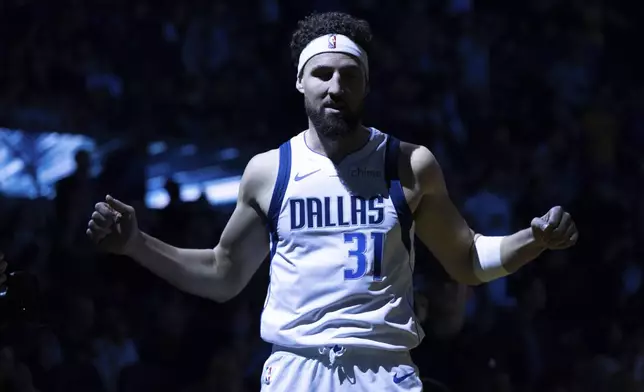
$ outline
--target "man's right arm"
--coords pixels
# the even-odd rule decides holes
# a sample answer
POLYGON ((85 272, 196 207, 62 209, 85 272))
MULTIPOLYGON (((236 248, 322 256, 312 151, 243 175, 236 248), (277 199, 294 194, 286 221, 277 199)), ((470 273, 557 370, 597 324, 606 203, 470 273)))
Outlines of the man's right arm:
POLYGON ((242 291, 267 255, 269 250, 269 235, 261 205, 267 206, 271 199, 261 200, 258 196, 272 193, 277 171, 277 149, 254 157, 247 166, 242 178, 236 207, 223 232, 219 244, 213 249, 185 249, 174 247, 144 233, 139 234, 127 254, 143 266, 181 290, 191 294, 221 302, 231 299, 242 291))

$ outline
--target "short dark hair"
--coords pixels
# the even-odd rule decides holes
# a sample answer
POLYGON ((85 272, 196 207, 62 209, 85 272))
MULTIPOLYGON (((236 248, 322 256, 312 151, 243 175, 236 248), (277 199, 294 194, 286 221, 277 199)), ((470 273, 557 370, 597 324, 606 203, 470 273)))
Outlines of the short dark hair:
POLYGON ((371 27, 366 20, 359 19, 348 14, 340 12, 327 12, 323 13, 313 13, 302 20, 298 22, 298 28, 293 34, 290 46, 292 59, 295 65, 297 66, 301 52, 311 41, 319 37, 329 34, 334 34, 345 35, 365 50, 369 55, 372 37, 371 27))

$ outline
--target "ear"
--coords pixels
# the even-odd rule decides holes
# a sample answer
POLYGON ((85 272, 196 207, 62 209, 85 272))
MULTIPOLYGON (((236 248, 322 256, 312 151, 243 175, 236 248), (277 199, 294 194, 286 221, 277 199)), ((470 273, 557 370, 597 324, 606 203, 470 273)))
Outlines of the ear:
POLYGON ((367 81, 366 83, 364 97, 365 95, 365 97, 369 95, 370 91, 370 83, 367 81))
POLYGON ((298 76, 296 79, 296 83, 295 86, 298 91, 303 94, 304 94, 304 88, 302 83, 302 79, 298 76))

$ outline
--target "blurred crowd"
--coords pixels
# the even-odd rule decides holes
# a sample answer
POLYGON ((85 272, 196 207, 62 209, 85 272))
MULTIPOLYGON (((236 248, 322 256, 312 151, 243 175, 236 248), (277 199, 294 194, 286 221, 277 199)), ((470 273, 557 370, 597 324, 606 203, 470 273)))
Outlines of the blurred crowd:
MULTIPOLYGON (((529 1, 413 0, 382 3, 374 0, 263 0, 167 2, 159 1, 60 1, 10 0, 0 3, 2 70, 0 77, 0 125, 31 130, 60 130, 99 135, 127 135, 135 139, 186 138, 194 141, 215 139, 223 145, 250 149, 257 138, 265 148, 275 147, 306 125, 301 99, 294 88, 295 69, 287 47, 297 20, 311 11, 342 10, 370 20, 375 34, 370 95, 367 99, 366 122, 403 139, 429 146, 441 162, 452 197, 476 232, 500 236, 524 227, 555 205, 563 205, 576 219, 582 239, 572 251, 547 253, 508 279, 469 289, 452 282, 427 250, 419 248, 416 278, 416 309, 428 336, 413 354, 429 391, 623 392, 644 391, 644 291, 642 287, 644 195, 644 94, 637 38, 643 36, 635 2, 533 0, 529 1)), ((0 298, 0 392, 256 391, 270 347, 259 339, 259 320, 268 281, 268 263, 264 263, 245 291, 230 303, 216 304, 181 293, 126 258, 97 254, 83 233, 94 203, 103 197, 107 184, 88 175, 89 157, 80 151, 77 172, 58 183, 56 200, 12 200, 0 196, 0 244, 13 270, 7 298, 0 298)), ((231 211, 210 206, 204 198, 186 204, 178 199, 179 185, 169 180, 166 188, 173 201, 161 211, 144 207, 144 187, 119 184, 117 174, 107 190, 135 206, 144 231, 181 247, 213 247, 231 211)), ((123 174, 127 164, 111 171, 123 174)))

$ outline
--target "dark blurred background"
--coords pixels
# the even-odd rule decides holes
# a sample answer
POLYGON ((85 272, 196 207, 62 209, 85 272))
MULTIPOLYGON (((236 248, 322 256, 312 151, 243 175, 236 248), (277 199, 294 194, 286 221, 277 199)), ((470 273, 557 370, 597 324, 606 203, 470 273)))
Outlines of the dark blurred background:
POLYGON ((242 170, 251 155, 278 145, 307 126, 301 98, 293 86, 296 72, 287 49, 296 21, 312 11, 345 10, 370 21, 376 36, 371 56, 372 84, 365 122, 406 140, 429 146, 441 162, 453 198, 475 230, 494 236, 523 228, 554 205, 562 205, 574 215, 582 237, 574 250, 547 253, 512 277, 466 291, 466 300, 453 299, 459 290, 428 253, 421 250, 417 265, 417 309, 429 336, 413 353, 429 390, 474 391, 618 392, 644 390, 644 340, 641 227, 644 217, 644 95, 640 48, 642 11, 637 2, 589 0, 419 0, 397 1, 355 0, 258 0, 173 2, 145 0, 3 0, 0 5, 0 242, 13 274, 0 316, 0 390, 23 392, 256 391, 270 347, 259 339, 259 320, 268 282, 267 262, 242 294, 228 304, 216 304, 181 293, 127 259, 97 254, 84 236, 85 226, 93 207, 107 192, 135 206, 143 229, 177 247, 214 247, 231 210, 242 170), (440 329, 441 319, 465 311, 463 327, 440 329))

